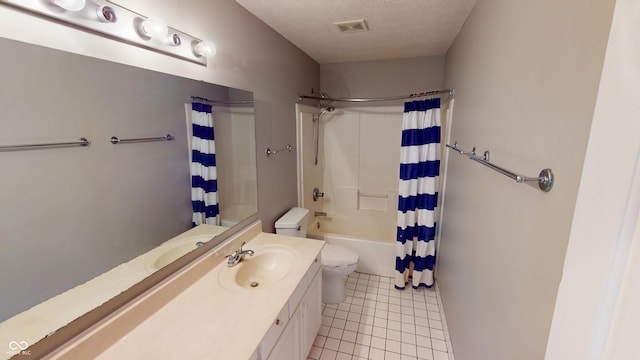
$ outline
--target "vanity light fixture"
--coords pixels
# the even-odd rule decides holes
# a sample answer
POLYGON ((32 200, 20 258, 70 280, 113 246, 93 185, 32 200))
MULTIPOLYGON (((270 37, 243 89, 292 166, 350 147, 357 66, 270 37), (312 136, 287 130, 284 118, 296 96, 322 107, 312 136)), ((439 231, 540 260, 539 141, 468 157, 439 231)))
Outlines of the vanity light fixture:
POLYGON ((207 58, 211 58, 216 55, 217 50, 214 44, 208 41, 202 40, 204 41, 195 42, 193 45, 193 51, 196 56, 201 57, 207 58))
POLYGON ((115 10, 111 7, 107 5, 103 5, 99 6, 96 12, 98 19, 103 22, 111 23, 115 23, 117 20, 117 16, 115 10))
POLYGON ((0 0, 0 6, 8 6, 62 23, 71 25, 75 28, 81 29, 129 44, 152 50, 206 66, 207 60, 216 54, 216 48, 213 43, 195 37, 169 26, 162 21, 135 12, 108 0, 0 0))
POLYGON ((141 35, 147 39, 155 38, 160 39, 166 37, 168 32, 168 26, 162 21, 158 19, 148 18, 139 22, 138 29, 141 35))
POLYGON ((82 10, 85 6, 86 4, 86 0, 51 0, 51 2, 55 5, 68 11, 72 11, 74 12, 82 10))
POLYGON ((179 34, 175 33, 173 33, 168 36, 167 40, 170 46, 179 46, 182 44, 182 40, 179 34))

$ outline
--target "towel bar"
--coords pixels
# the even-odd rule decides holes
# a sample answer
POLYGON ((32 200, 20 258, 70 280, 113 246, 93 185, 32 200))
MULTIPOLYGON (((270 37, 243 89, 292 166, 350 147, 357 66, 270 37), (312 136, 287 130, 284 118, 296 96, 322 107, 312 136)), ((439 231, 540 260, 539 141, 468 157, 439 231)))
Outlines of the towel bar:
POLYGON ((489 162, 490 155, 489 151, 485 151, 483 157, 476 156, 476 147, 470 152, 459 149, 456 141, 453 145, 446 144, 446 147, 466 156, 472 160, 488 167, 491 169, 504 175, 519 183, 534 182, 538 183, 538 187, 544 192, 548 192, 552 189, 554 182, 554 175, 551 169, 548 168, 544 169, 540 172, 538 177, 529 177, 517 174, 511 171, 489 162))
POLYGON ((141 142, 165 141, 170 141, 175 139, 172 135, 168 134, 166 136, 162 137, 157 137, 139 138, 121 139, 115 136, 114 136, 110 138, 110 142, 115 145, 116 144, 132 143, 141 142))
POLYGON ((30 150, 54 147, 66 147, 83 146, 87 146, 91 144, 91 141, 83 137, 74 142, 45 143, 33 144, 14 145, 10 145, 0 146, 0 151, 30 150))

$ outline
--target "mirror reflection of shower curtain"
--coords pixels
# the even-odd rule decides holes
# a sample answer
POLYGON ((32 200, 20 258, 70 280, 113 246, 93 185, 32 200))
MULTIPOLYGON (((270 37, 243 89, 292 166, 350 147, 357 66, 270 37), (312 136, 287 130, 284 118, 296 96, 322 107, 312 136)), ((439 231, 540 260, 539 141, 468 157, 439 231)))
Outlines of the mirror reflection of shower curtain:
POLYGON ((398 215, 396 252, 395 287, 402 290, 410 279, 413 287, 432 287, 434 282, 433 275, 435 259, 436 210, 439 184, 441 123, 440 98, 405 103, 401 146, 398 215))
POLYGON ((191 161, 190 165, 191 173, 191 186, 193 214, 192 223, 193 227, 204 223, 219 226, 220 222, 217 189, 216 157, 215 152, 215 140, 211 105, 192 102, 191 121, 191 161))

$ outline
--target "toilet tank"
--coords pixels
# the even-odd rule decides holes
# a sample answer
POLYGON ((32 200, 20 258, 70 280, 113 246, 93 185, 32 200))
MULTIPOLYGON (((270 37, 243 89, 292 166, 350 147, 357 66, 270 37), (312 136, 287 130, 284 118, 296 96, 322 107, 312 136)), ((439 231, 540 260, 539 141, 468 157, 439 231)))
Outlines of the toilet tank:
POLYGON ((275 224, 276 234, 300 237, 306 237, 307 233, 307 229, 309 210, 304 208, 294 207, 277 220, 275 224))

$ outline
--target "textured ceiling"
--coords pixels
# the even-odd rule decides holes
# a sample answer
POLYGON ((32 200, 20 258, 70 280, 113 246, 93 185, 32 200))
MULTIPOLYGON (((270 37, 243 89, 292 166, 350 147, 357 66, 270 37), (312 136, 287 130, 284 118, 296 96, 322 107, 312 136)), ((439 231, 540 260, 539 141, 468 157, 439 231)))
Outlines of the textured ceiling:
POLYGON ((406 58, 424 56, 445 55, 477 0, 235 0, 240 4, 321 64, 328 63, 406 58), (365 19, 369 29, 365 32, 341 33, 334 23, 365 19))

